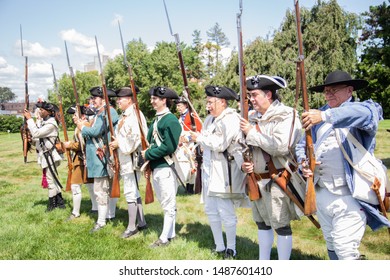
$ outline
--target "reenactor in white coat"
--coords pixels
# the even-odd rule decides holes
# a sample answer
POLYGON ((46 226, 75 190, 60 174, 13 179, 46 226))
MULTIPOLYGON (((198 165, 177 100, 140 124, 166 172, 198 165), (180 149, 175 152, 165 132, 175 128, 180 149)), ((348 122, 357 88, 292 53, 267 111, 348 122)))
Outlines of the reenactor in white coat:
POLYGON ((208 217, 216 248, 212 251, 222 256, 226 259, 232 259, 237 256, 236 245, 236 233, 237 217, 235 211, 235 207, 249 207, 249 200, 245 193, 245 174, 240 169, 243 162, 242 147, 239 143, 239 139, 243 139, 243 135, 239 128, 240 121, 240 117, 236 110, 228 107, 228 100, 238 100, 238 94, 231 89, 226 87, 212 86, 207 86, 205 90, 207 97, 207 103, 206 107, 209 113, 205 120, 201 133, 194 132, 190 132, 193 140, 200 144, 203 150, 202 179, 202 192, 201 196, 205 206, 205 212, 208 217), (224 226, 226 234, 226 246, 223 237, 222 225, 224 226))
POLYGON ((120 165, 120 173, 123 179, 124 185, 124 194, 128 207, 128 218, 129 220, 127 228, 122 234, 122 238, 128 238, 147 228, 147 224, 145 218, 143 210, 142 201, 139 190, 139 183, 141 176, 139 165, 141 153, 141 134, 140 127, 141 125, 145 138, 148 130, 146 120, 142 112, 140 110, 140 124, 137 117, 135 105, 133 102, 133 96, 131 88, 124 87, 116 91, 117 100, 117 104, 122 113, 119 119, 118 124, 115 130, 115 140, 109 143, 111 149, 118 149, 118 154, 120 165))

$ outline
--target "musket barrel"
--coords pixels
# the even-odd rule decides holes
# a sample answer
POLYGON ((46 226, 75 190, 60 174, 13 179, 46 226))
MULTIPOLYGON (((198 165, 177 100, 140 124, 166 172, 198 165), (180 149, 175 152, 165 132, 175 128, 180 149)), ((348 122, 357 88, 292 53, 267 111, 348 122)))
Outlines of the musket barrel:
POLYGON ((69 57, 67 45, 66 41, 64 41, 65 45, 65 48, 67 59, 69 69, 72 83, 73 90, 76 103, 76 111, 79 118, 81 117, 81 110, 80 106, 79 97, 77 90, 77 89, 74 72, 73 71, 73 67, 71 66, 69 57))

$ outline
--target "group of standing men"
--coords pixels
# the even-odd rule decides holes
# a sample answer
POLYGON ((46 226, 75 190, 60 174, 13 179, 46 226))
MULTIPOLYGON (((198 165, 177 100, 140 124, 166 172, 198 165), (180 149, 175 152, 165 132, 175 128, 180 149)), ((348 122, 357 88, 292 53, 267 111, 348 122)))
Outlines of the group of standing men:
MULTIPOLYGON (((93 193, 96 197, 98 214, 97 222, 91 232, 96 232, 104 227, 110 206, 117 203, 110 201, 110 158, 107 147, 118 150, 121 176, 124 182, 124 194, 128 204, 129 224, 122 237, 127 238, 147 228, 138 187, 140 176, 138 159, 141 155, 152 171, 145 174, 148 179, 152 178, 153 188, 164 212, 163 229, 158 239, 150 246, 154 248, 168 245, 175 237, 177 179, 179 166, 172 165, 170 159, 181 145, 200 146, 202 153, 202 163, 201 167, 202 187, 201 199, 212 231, 215 247, 212 252, 229 260, 237 257, 236 245, 237 207, 251 207, 254 220, 258 228, 259 259, 269 260, 276 232, 278 259, 289 260, 292 249, 292 236, 291 221, 300 218, 303 214, 286 192, 291 192, 303 202, 305 191, 305 177, 314 176, 316 193, 317 215, 325 238, 330 259, 360 259, 358 249, 367 224, 375 230, 382 226, 390 227, 389 221, 383 217, 375 206, 362 203, 352 197, 354 171, 343 156, 335 135, 336 129, 347 127, 371 154, 375 148, 375 136, 382 113, 380 106, 370 100, 361 102, 355 101, 351 93, 367 85, 367 81, 352 79, 348 73, 336 70, 327 76, 323 85, 315 86, 312 90, 324 93, 327 104, 318 110, 311 110, 302 114, 302 123, 294 109, 284 105, 278 91, 287 87, 287 82, 279 76, 257 75, 246 79, 246 87, 253 110, 249 112, 249 120, 243 119, 228 103, 239 98, 238 94, 228 87, 210 85, 205 87, 207 116, 202 126, 196 114, 196 129, 189 128, 188 119, 188 101, 179 97, 173 90, 162 86, 152 87, 149 92, 151 105, 157 113, 148 130, 144 115, 137 119, 131 89, 126 87, 110 94, 116 97, 122 115, 119 119, 115 109, 110 108, 115 131, 114 141, 109 141, 102 88, 98 87, 91 90, 95 113, 90 121, 74 114, 74 121, 77 126, 75 135, 82 135, 77 139, 85 139, 85 152, 78 153, 82 160, 85 153, 88 178, 93 179, 93 193), (307 157, 302 129, 313 131, 315 144, 316 166, 313 175, 306 162, 307 157), (259 199, 250 202, 246 188, 246 175, 254 172, 260 195, 259 199), (178 110, 182 116, 178 120, 170 110, 172 100, 176 100, 178 110), (244 161, 242 150, 249 147, 252 153, 252 161, 244 161), (147 135, 148 149, 141 150, 141 133, 147 135), (281 186, 277 179, 284 174, 288 174, 287 186, 281 186), (226 235, 226 243, 223 237, 223 228, 226 235)), ((34 138, 55 137, 45 132, 47 125, 37 129, 33 121, 27 121, 34 138)), ((49 202, 62 194, 49 175, 49 202)), ((75 198, 80 192, 80 181, 72 186, 74 201, 73 219, 80 215, 75 198)), ((47 124, 53 124, 50 128, 58 134, 58 125, 46 118, 47 124)), ((193 180, 186 185, 187 192, 193 192, 193 180)), ((42 169, 47 169, 47 164, 41 160, 42 169)), ((66 148, 71 148, 72 143, 65 143, 66 148)), ((50 108, 42 107, 42 112, 50 108)))

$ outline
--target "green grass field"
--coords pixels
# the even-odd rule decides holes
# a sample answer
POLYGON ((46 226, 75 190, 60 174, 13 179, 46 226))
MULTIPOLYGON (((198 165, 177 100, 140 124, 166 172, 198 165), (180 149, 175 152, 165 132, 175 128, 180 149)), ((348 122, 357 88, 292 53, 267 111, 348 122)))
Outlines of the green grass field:
MULTIPOLYGON (((126 203, 122 195, 118 203, 116 219, 95 235, 88 234, 97 217, 88 213, 90 206, 88 191, 83 187, 82 213, 81 218, 70 222, 65 221, 70 214, 72 205, 71 192, 64 193, 67 207, 65 210, 56 210, 45 214, 47 202, 47 190, 41 189, 41 168, 37 165, 35 152, 29 154, 27 164, 23 164, 22 148, 19 134, 1 134, 0 139, 0 245, 0 260, 213 260, 220 259, 209 252, 214 247, 212 235, 198 195, 187 196, 181 188, 177 197, 177 221, 176 226, 177 238, 168 247, 151 249, 147 246, 157 239, 162 228, 162 212, 158 201, 143 207, 149 227, 148 230, 128 240, 119 238, 127 225, 127 212, 126 203)), ((308 260, 306 259, 320 260, 327 259, 326 247, 320 230, 316 229, 307 218, 303 217, 301 221, 293 221, 293 250, 291 259, 308 260)), ((252 219, 251 209, 238 209, 237 246, 239 260, 258 260, 257 228, 252 219)), ((373 233, 368 227, 359 250, 370 260, 390 260, 390 245, 388 232, 385 228, 373 233)), ((378 135, 377 156, 390 168, 390 148, 388 144, 389 133, 385 128, 390 128, 390 120, 382 121, 378 135)), ((59 169, 61 181, 65 185, 67 165, 64 160, 59 169)), ((275 246, 272 251, 272 259, 278 259, 275 246)), ((141 180, 141 191, 143 196, 145 182, 141 180)))

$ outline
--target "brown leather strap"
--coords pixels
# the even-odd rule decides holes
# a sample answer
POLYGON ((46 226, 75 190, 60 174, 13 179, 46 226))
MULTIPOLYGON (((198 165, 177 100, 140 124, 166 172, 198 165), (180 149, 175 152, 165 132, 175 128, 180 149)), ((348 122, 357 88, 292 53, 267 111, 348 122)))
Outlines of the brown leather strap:
MULTIPOLYGON (((271 179, 271 175, 267 172, 265 173, 254 173, 255 177, 257 181, 264 179, 271 179)), ((273 174, 273 175, 277 175, 279 173, 284 171, 286 169, 277 169, 277 174, 273 174)))
POLYGON ((271 177, 269 173, 254 173, 256 180, 259 181, 263 179, 270 179, 271 177))

